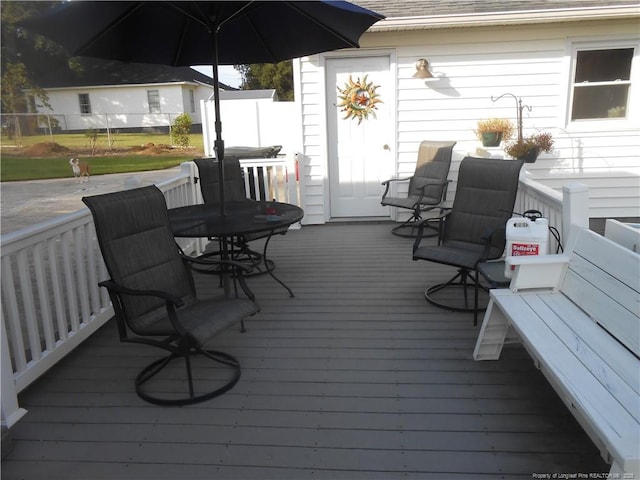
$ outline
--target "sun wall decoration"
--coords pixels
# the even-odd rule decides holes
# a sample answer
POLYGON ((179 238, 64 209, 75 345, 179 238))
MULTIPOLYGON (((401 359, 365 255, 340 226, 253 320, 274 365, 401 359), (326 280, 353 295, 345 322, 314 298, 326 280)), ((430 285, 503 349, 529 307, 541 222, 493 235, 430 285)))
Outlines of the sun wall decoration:
POLYGON ((367 74, 361 80, 359 76, 354 83, 351 74, 348 81, 343 89, 337 87, 340 94, 338 96, 341 101, 337 106, 341 108, 341 112, 346 112, 344 119, 357 119, 359 124, 370 116, 376 118, 375 112, 378 103, 383 103, 376 90, 380 85, 374 85, 373 82, 367 82, 367 74))

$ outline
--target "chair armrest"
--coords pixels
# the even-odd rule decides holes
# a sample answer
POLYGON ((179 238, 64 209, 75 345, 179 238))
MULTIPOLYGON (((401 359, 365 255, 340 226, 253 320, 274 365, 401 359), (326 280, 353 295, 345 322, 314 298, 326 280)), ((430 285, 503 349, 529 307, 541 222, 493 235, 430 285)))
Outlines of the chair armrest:
POLYGON ((389 179, 382 182, 381 185, 385 186, 385 191, 383 192, 382 199, 383 200, 386 198, 389 192, 390 186, 392 182, 396 182, 407 181, 411 179, 413 177, 409 177, 405 178, 399 178, 389 179))
POLYGON ((99 286, 106 288, 111 291, 116 293, 129 295, 142 296, 152 296, 160 298, 173 305, 179 307, 185 304, 181 298, 164 291, 154 290, 141 290, 131 289, 120 285, 111 280, 107 280, 99 283, 99 286))
POLYGON ((450 208, 442 208, 440 214, 428 218, 422 221, 418 224, 418 228, 412 251, 415 252, 419 248, 421 241, 423 237, 423 232, 426 224, 430 222, 439 222, 438 243, 440 243, 441 239, 442 232, 441 230, 442 226, 442 222, 446 220, 446 217, 450 214, 451 210, 450 208))
MULTIPOLYGON (((489 260, 493 260, 501 256, 503 252, 501 251, 497 256, 491 257, 491 249, 494 238, 497 234, 501 234, 506 237, 506 227, 500 227, 491 231, 487 230, 481 236, 481 240, 485 241, 484 250, 481 257, 477 263, 483 262, 489 260)), ((504 249, 504 247, 501 248, 504 249)))
POLYGON ((390 183, 394 182, 407 181, 414 177, 407 177, 405 178, 394 178, 386 180, 381 183, 383 185, 387 185, 390 183))
POLYGON ((123 315, 121 300, 118 294, 134 295, 139 296, 153 296, 165 300, 168 317, 173 326, 180 335, 186 335, 187 333, 178 320, 176 313, 176 308, 185 305, 182 299, 166 292, 154 290, 139 290, 127 288, 116 283, 111 280, 99 282, 99 286, 107 288, 115 310, 117 315, 123 315))
POLYGON ((505 263, 508 268, 515 267, 512 277, 510 287, 513 292, 528 289, 550 289, 555 292, 559 290, 569 263, 569 256, 564 254, 553 254, 551 255, 525 256, 513 256, 505 258, 505 263))

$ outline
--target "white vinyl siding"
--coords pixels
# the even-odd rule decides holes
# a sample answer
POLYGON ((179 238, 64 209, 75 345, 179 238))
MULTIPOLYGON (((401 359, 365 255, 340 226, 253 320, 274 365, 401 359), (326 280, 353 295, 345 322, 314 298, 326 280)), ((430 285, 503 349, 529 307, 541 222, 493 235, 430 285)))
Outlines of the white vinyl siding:
MULTIPOLYGON (((396 177, 406 177, 414 171, 418 144, 424 139, 456 141, 450 177, 455 179, 460 160, 467 155, 474 155, 481 146, 474 133, 478 120, 491 117, 511 118, 515 123, 516 103, 509 95, 495 102, 490 99, 506 93, 513 94, 529 107, 523 114, 524 136, 545 130, 553 134, 555 142, 554 152, 540 156, 536 162, 525 166, 529 177, 558 188, 571 181, 585 182, 591 191, 590 211, 591 217, 622 216, 640 216, 640 166, 637 161, 637 152, 640 147, 639 125, 634 110, 634 82, 640 72, 634 64, 631 69, 629 107, 625 117, 613 120, 570 122, 574 63, 572 57, 573 48, 593 48, 594 41, 602 48, 615 46, 634 47, 639 43, 636 20, 616 20, 492 27, 442 28, 415 31, 367 33, 361 38, 361 49, 307 57, 301 60, 297 84, 302 114, 304 150, 308 167, 305 171, 305 218, 310 223, 324 223, 324 216, 319 213, 326 204, 322 187, 327 175, 326 128, 323 58, 330 55, 356 56, 370 54, 371 49, 391 48, 395 50, 397 64, 396 129, 396 177), (414 78, 415 61, 427 57, 436 80, 427 81, 414 78)), ((453 199, 455 181, 447 195, 453 199)))

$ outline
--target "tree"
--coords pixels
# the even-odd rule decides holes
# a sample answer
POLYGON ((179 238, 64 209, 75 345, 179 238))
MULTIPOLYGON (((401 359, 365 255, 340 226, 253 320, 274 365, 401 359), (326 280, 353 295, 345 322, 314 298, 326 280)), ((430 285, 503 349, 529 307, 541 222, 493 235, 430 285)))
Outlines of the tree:
POLYGON ((23 113, 28 111, 27 103, 28 101, 24 91, 30 91, 35 101, 36 97, 44 107, 51 109, 46 92, 32 83, 28 76, 25 65, 21 63, 11 63, 6 66, 1 77, 2 103, 2 111, 14 114, 13 123, 8 127, 8 132, 11 137, 14 133, 18 139, 21 135, 21 123, 18 119, 17 113, 23 113))
POLYGON ((273 63, 242 65, 235 65, 234 69, 238 71, 242 77, 241 89, 245 90, 260 89, 275 89, 280 100, 286 101, 290 101, 294 99, 293 83, 293 65, 291 60, 287 60, 279 63, 273 63))
POLYGON ((38 86, 36 78, 44 78, 61 67, 72 68, 68 54, 59 46, 43 37, 29 32, 15 25, 21 20, 37 14, 61 3, 57 2, 3 1, 0 12, 1 52, 0 56, 1 68, 1 112, 14 114, 11 121, 7 121, 5 125, 10 134, 20 135, 21 123, 25 126, 28 120, 23 117, 20 122, 18 113, 26 113, 37 104, 42 107, 50 108, 46 91, 38 86), (34 104, 30 105, 25 92, 28 92, 34 104))
POLYGON ((28 89, 33 97, 41 102, 41 106, 49 107, 48 98, 45 91, 38 87, 36 78, 44 78, 53 71, 58 71, 60 64, 70 68, 69 56, 61 47, 39 35, 32 34, 14 24, 27 17, 35 15, 62 2, 3 1, 0 13, 1 27, 1 53, 0 57, 2 76, 2 111, 13 113, 23 113, 28 111, 28 104, 24 92, 28 89))
POLYGON ((41 78, 54 67, 69 64, 69 55, 61 46, 43 37, 15 25, 25 18, 37 15, 63 3, 59 1, 9 1, 3 0, 0 12, 1 30, 1 54, 0 59, 3 71, 7 63, 24 63, 30 73, 39 73, 33 78, 41 78))
POLYGON ((9 63, 3 70, 3 74, 1 78, 2 98, 2 103, 3 111, 13 113, 28 112, 27 101, 24 91, 30 91, 31 94, 41 102, 41 106, 51 109, 46 91, 34 84, 29 77, 26 66, 22 63, 9 63))

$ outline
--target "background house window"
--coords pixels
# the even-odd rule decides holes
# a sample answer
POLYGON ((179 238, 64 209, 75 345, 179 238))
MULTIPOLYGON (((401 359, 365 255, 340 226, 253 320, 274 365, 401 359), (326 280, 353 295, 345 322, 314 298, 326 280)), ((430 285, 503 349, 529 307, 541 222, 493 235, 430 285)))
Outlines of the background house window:
POLYGON ((32 94, 27 97, 28 112, 31 113, 37 113, 37 106, 35 98, 32 94))
POLYGON ((90 115, 91 113, 91 106, 89 96, 89 94, 85 93, 80 93, 79 95, 78 93, 80 112, 83 115, 90 115))
POLYGON ((161 113, 160 100, 159 90, 148 90, 147 92, 149 109, 149 113, 161 113))
POLYGON ((572 120, 597 119, 626 117, 629 97, 631 65, 634 54, 634 48, 611 48, 613 49, 578 50, 576 54, 573 88, 572 120))
POLYGON ((194 92, 193 90, 189 90, 189 94, 190 110, 192 113, 196 111, 195 102, 195 97, 194 92))

